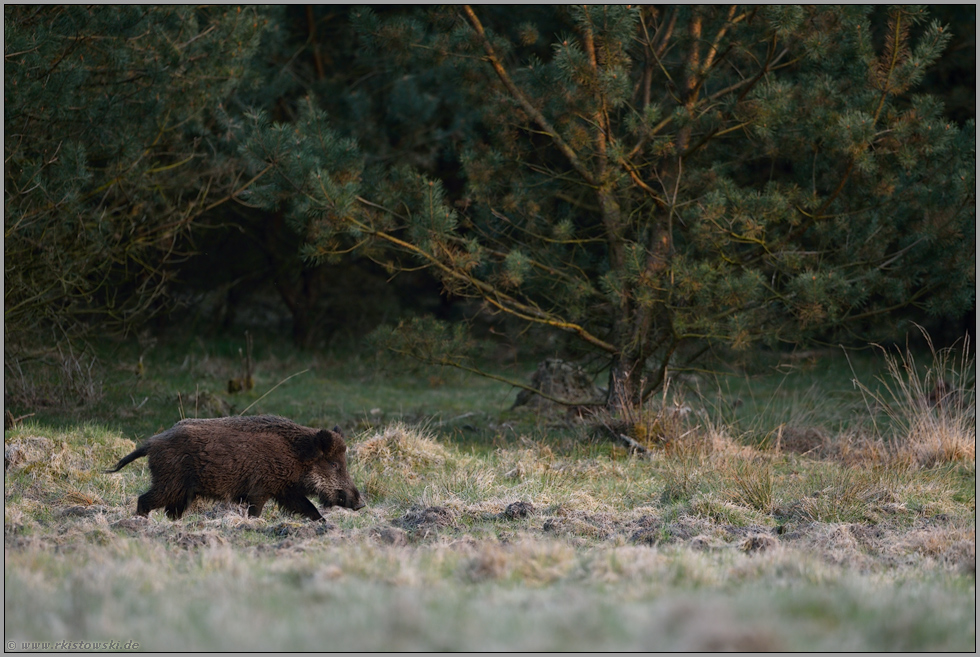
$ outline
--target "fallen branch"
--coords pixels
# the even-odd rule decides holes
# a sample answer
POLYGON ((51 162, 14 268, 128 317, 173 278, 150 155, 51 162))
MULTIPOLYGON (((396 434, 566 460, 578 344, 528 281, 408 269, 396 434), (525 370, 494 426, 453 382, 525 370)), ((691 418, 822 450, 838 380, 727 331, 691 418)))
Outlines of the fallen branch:
POLYGON ((19 425, 25 419, 34 416, 36 413, 30 413, 16 417, 8 410, 6 410, 4 416, 4 430, 19 425))
POLYGON ((651 455, 651 451, 647 448, 635 440, 623 434, 614 432, 612 434, 618 441, 623 443, 631 454, 637 454, 641 456, 648 457, 651 455))

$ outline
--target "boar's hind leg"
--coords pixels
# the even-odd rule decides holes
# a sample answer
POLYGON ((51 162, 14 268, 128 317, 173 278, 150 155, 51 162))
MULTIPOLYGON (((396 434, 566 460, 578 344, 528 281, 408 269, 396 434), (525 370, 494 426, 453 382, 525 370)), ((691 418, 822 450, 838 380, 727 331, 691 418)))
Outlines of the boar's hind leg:
POLYGON ((281 508, 303 516, 311 520, 325 520, 318 510, 300 490, 294 489, 288 489, 281 494, 274 497, 281 508))
POLYGON ((152 488, 138 498, 137 507, 137 515, 147 517, 153 509, 165 506, 165 502, 161 499, 162 495, 155 489, 152 488))

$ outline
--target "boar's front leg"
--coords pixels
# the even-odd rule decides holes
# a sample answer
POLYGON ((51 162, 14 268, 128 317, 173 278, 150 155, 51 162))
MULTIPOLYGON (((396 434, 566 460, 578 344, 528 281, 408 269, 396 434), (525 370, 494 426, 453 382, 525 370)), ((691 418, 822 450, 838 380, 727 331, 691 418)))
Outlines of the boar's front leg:
POLYGON ((274 498, 280 507, 284 509, 298 514, 315 521, 323 521, 324 519, 314 504, 311 503, 301 489, 293 487, 285 490, 282 494, 278 495, 274 498))

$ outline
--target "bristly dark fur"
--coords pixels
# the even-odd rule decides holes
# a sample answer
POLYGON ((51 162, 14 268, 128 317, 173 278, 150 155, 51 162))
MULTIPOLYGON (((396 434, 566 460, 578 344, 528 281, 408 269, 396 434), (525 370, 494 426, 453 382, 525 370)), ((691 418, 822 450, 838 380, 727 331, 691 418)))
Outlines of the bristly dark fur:
POLYGON ((138 458, 148 456, 153 485, 137 502, 137 515, 147 516, 152 509, 163 507, 171 519, 180 518, 192 501, 198 496, 247 504, 249 515, 258 517, 268 499, 274 499, 280 507, 313 520, 323 520, 322 515, 307 497, 316 496, 324 506, 338 505, 357 510, 365 505, 347 470, 345 440, 338 427, 331 431, 305 427, 285 418, 269 415, 185 420, 152 437, 106 472, 116 472, 138 458))

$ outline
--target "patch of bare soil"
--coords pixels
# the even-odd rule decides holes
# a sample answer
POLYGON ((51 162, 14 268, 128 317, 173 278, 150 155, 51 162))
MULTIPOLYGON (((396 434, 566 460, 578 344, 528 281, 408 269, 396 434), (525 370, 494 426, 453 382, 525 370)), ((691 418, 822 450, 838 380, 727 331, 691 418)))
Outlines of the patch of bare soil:
POLYGON ((442 506, 431 506, 429 507, 413 507, 398 521, 399 525, 408 530, 426 535, 442 528, 457 528, 458 513, 452 509, 442 506))
POLYGON ((396 547, 403 546, 408 544, 408 535, 405 530, 395 527, 376 527, 371 530, 371 534, 376 540, 382 544, 396 547))
POLYGON ((329 533, 337 528, 334 524, 327 522, 296 522, 288 521, 277 523, 264 529, 263 533, 273 537, 285 538, 287 537, 300 540, 309 539, 329 533))
POLYGON ((510 520, 517 519, 526 518, 534 514, 535 510, 534 506, 530 502, 524 501, 518 501, 508 505, 503 513, 503 517, 510 520))

